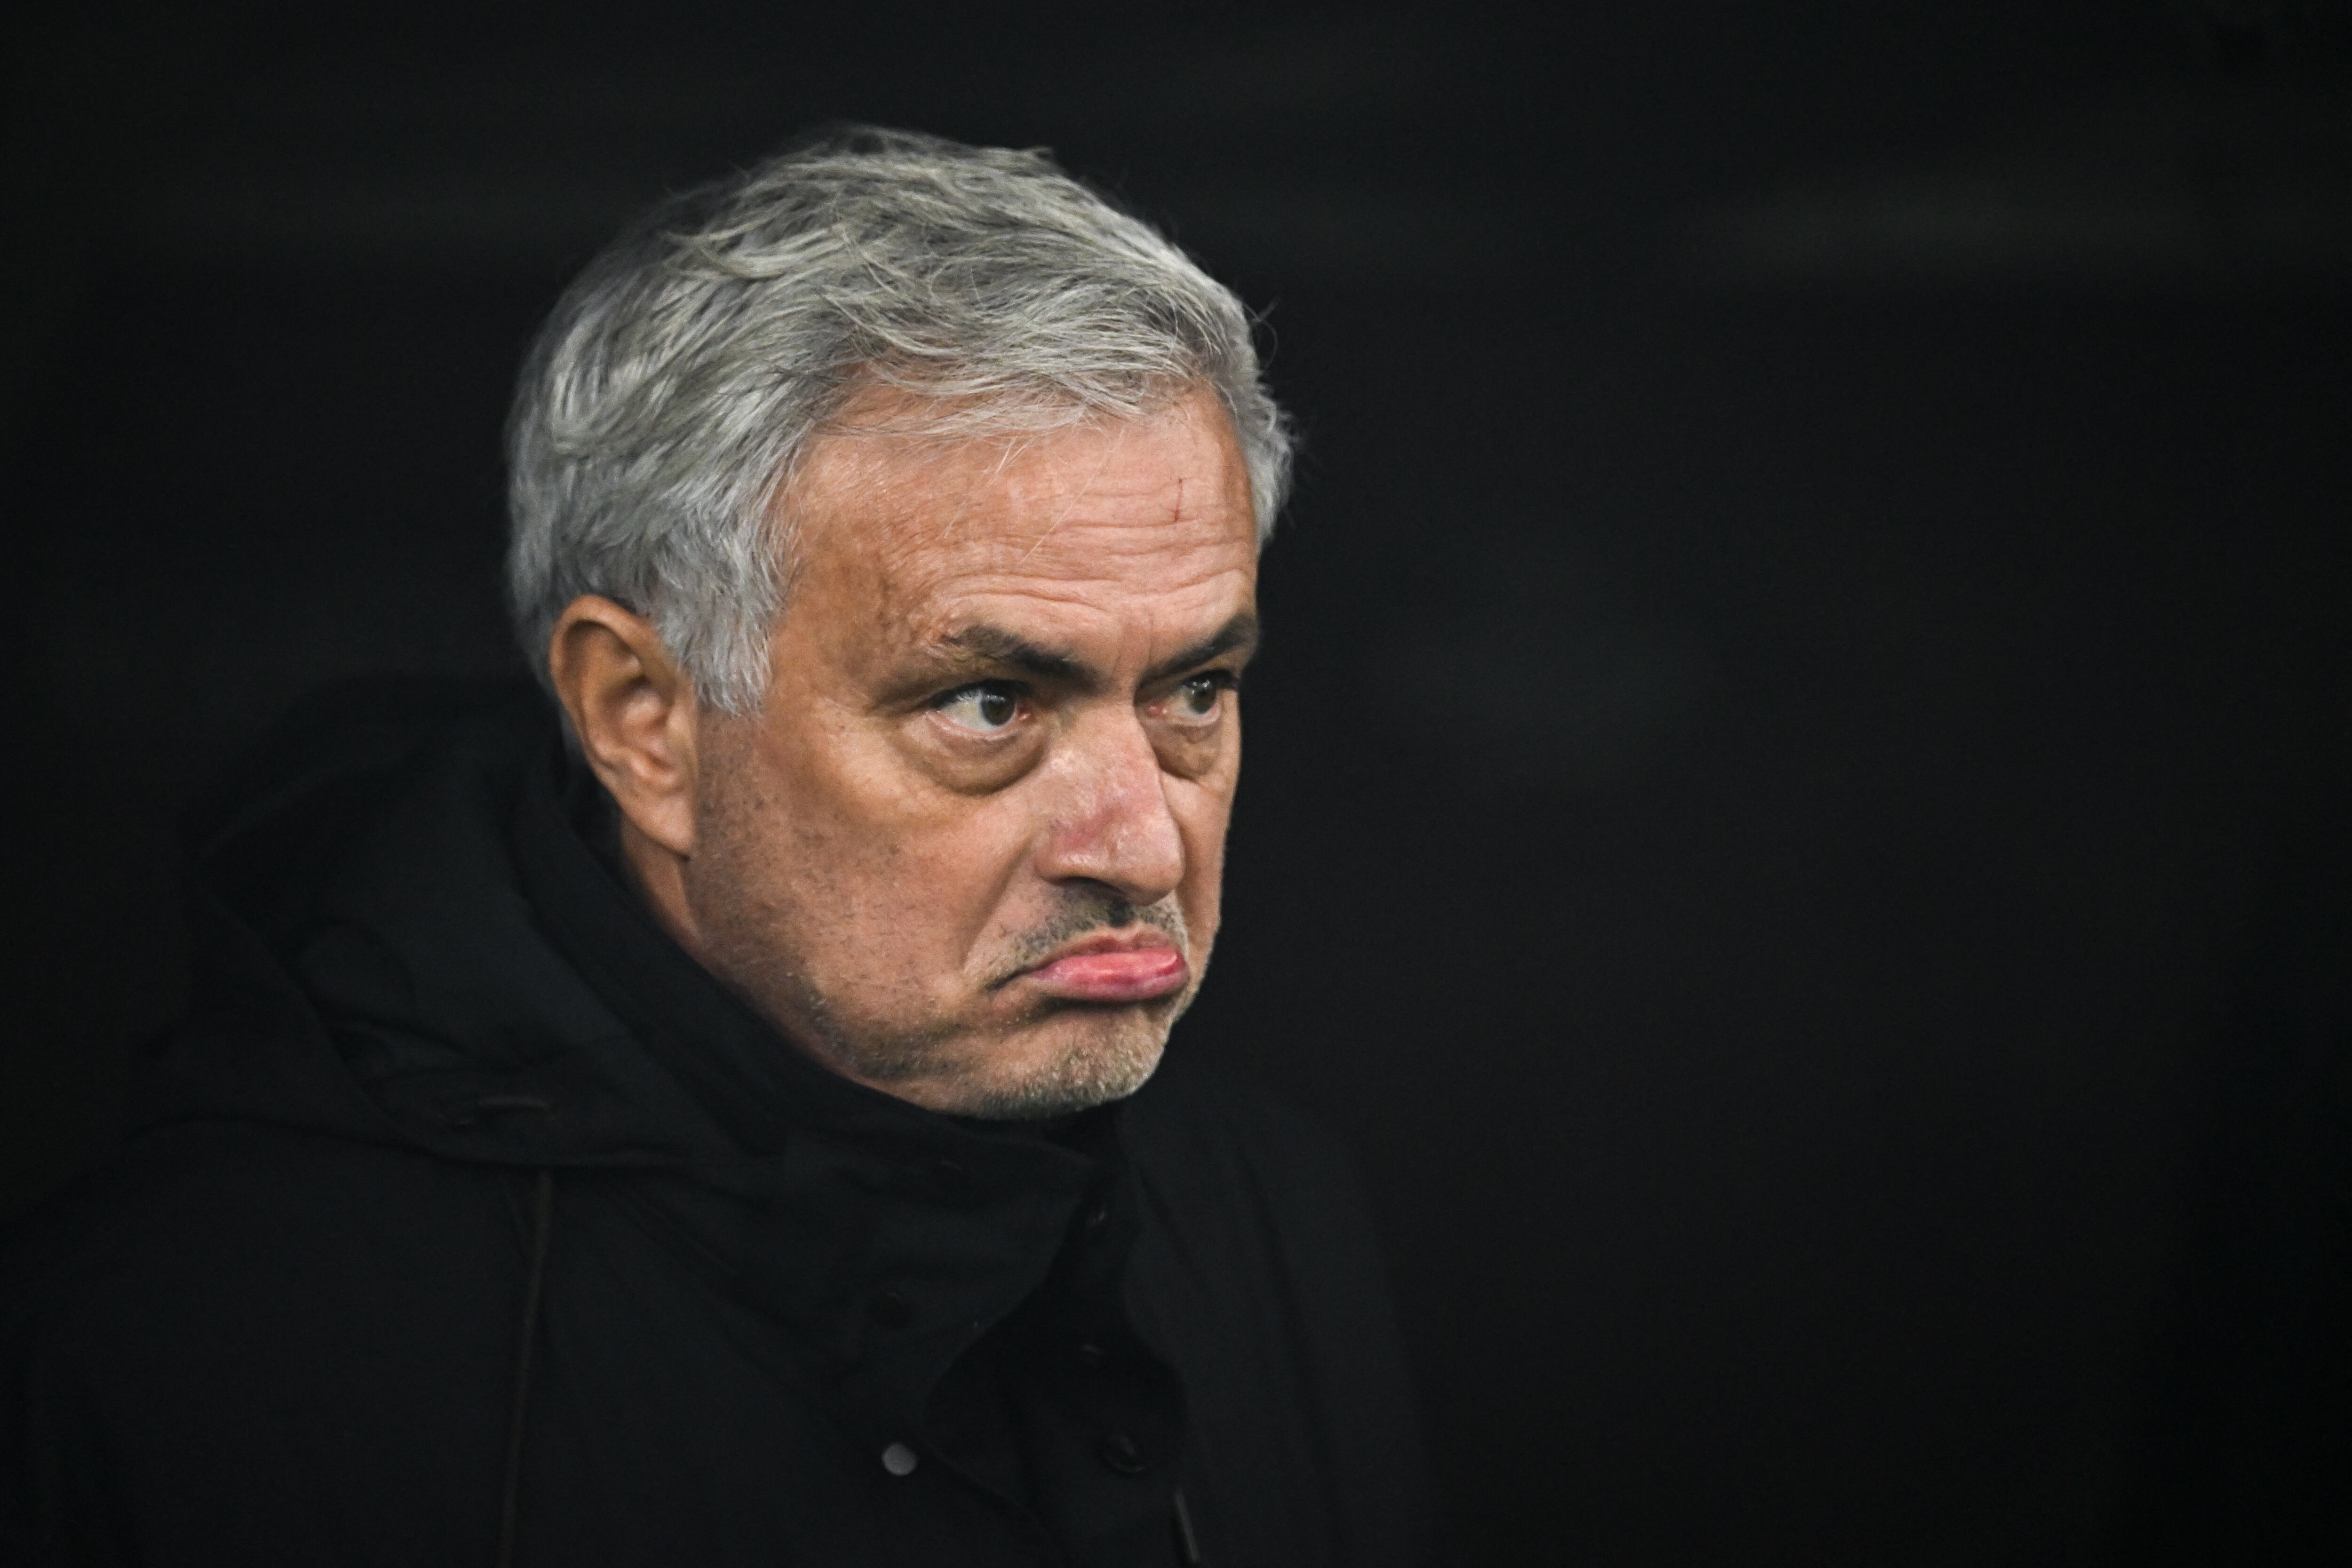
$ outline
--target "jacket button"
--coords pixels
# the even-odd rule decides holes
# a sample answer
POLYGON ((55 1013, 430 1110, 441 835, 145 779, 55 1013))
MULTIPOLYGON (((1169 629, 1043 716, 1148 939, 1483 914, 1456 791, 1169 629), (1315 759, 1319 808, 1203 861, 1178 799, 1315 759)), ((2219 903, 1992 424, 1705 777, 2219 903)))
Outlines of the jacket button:
POLYGON ((1108 1222, 1110 1215, 1110 1204, 1108 1197, 1097 1201, 1086 1215, 1084 1220, 1085 1228, 1089 1232, 1097 1231, 1108 1222))
POLYGON ((1082 1342, 1076 1346, 1074 1353, 1080 1366, 1088 1371, 1098 1370, 1107 1361, 1107 1352, 1098 1342, 1089 1340, 1082 1342))
POLYGON ((1103 1438, 1098 1447, 1098 1456, 1107 1468, 1124 1477, 1137 1477, 1145 1473, 1147 1467, 1143 1458, 1134 1442, 1123 1434, 1112 1434, 1103 1438))
POLYGON ((905 1477, 911 1474, 917 1468, 919 1457, 912 1447, 902 1442, 893 1442, 887 1447, 881 1456, 881 1463, 886 1471, 895 1477, 905 1477))
POLYGON ((913 1308, 903 1296, 893 1290, 885 1290, 872 1299, 868 1305, 869 1315, 873 1321, 886 1329, 903 1329, 912 1321, 913 1308))

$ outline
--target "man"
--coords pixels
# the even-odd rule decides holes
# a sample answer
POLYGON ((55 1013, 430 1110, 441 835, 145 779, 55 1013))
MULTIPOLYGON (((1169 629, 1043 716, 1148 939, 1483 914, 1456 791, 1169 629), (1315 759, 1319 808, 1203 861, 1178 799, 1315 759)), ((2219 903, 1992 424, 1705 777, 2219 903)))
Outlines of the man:
POLYGON ((1426 1556, 1427 1521, 1405 1374, 1366 1225, 1335 1155, 1276 1105, 1161 1050, 1208 967, 1240 751, 1239 682, 1256 640, 1255 558, 1283 497, 1288 443, 1236 300, 1156 234, 1030 154, 862 131, 833 136, 662 208, 594 262, 558 307, 526 365, 511 427, 513 607, 544 693, 381 683, 300 714, 192 816, 199 926, 197 1010, 139 1062, 142 1131, 122 1160, 20 1232, 7 1262, 0 1552, 15 1563, 1402 1564, 1426 1556))

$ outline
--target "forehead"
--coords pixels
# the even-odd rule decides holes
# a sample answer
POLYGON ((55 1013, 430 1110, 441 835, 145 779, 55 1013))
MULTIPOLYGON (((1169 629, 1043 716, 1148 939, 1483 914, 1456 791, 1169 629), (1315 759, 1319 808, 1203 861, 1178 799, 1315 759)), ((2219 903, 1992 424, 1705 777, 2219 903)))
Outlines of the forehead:
POLYGON ((797 534, 793 596, 866 617, 915 638, 950 635, 957 620, 983 616, 1065 624, 1071 636, 1104 629, 1103 623, 1167 625, 1172 632, 1247 607, 1255 589, 1256 542, 1247 473, 1222 405, 1202 393, 1143 418, 1097 421, 1041 434, 952 441, 892 432, 887 420, 817 441, 782 499, 797 534))

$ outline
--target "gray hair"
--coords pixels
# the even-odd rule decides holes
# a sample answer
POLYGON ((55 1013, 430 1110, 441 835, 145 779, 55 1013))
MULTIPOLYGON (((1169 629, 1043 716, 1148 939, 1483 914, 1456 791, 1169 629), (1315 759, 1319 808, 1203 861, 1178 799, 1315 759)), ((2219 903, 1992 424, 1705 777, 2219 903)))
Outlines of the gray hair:
POLYGON ((869 387, 901 390, 931 412, 923 432, 949 438, 1039 433, 1101 417, 1144 417, 1195 386, 1213 388, 1230 416, 1247 468, 1260 542, 1269 535, 1287 487, 1292 443, 1288 420, 1266 390, 1244 307, 1165 237, 1062 172, 1045 152, 975 148, 918 133, 859 127, 825 133, 750 170, 663 203, 599 255, 562 298, 527 357, 509 426, 511 607, 526 656, 544 681, 549 637, 565 605, 583 594, 604 595, 648 617, 705 703, 738 714, 756 707, 768 684, 768 637, 782 605, 793 540, 776 503, 800 457, 869 387))

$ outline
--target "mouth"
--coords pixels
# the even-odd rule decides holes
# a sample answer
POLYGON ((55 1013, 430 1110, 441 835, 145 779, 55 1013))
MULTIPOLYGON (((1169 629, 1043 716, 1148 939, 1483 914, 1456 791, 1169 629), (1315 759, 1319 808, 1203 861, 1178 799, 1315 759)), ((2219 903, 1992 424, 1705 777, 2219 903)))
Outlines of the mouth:
POLYGON ((1148 929, 1130 935, 1103 933, 1069 944, 1015 978, 1054 998, 1080 1003, 1122 1004, 1150 1001, 1181 990, 1190 976, 1184 955, 1163 932, 1148 929))

